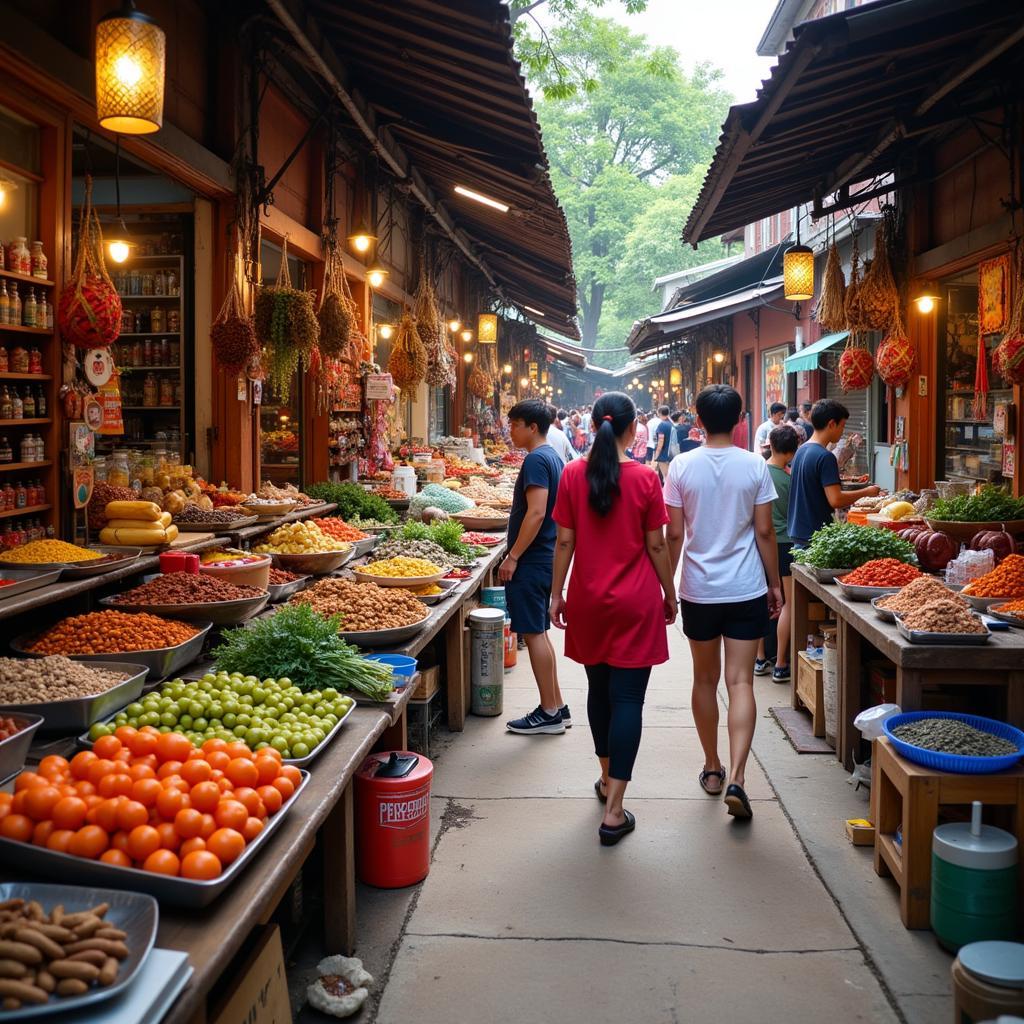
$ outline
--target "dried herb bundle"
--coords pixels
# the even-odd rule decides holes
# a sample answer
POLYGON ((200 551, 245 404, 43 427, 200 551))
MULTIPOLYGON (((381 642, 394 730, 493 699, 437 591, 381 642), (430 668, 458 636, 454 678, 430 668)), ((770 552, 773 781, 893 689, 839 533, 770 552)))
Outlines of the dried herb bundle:
POLYGON ((846 318, 846 328, 853 334, 867 329, 860 293, 862 282, 860 276, 860 257, 856 239, 854 242, 851 260, 851 275, 846 291, 844 303, 846 318))
POLYGON ((467 382, 467 387, 470 392, 477 397, 485 400, 491 398, 493 394, 494 383, 490 375, 481 366, 477 365, 473 369, 469 375, 467 382))
POLYGON ((343 359, 348 357, 350 350, 354 308, 350 306, 343 293, 338 278, 344 276, 344 269, 340 266, 336 252, 328 247, 328 256, 326 261, 324 289, 318 314, 320 329, 320 340, 319 345, 322 355, 327 359, 343 359))
POLYGON ((877 224, 874 257, 861 283, 859 293, 859 303, 864 325, 867 329, 886 330, 891 326, 898 302, 898 293, 893 275, 889 248, 890 244, 886 220, 882 218, 877 224))
POLYGON ((428 365, 427 351, 418 333, 415 320, 409 312, 404 312, 396 333, 395 342, 389 358, 388 369, 396 386, 405 389, 414 388, 425 379, 428 365))
POLYGON ((1013 271, 1011 277, 1011 300, 1009 317, 1004 337, 993 353, 992 359, 994 368, 1006 380, 1015 384, 1024 384, 1024 243, 1019 242, 1013 257, 1013 271))
POLYGON ((211 343, 217 359, 229 374, 237 374, 248 366, 259 354, 259 345, 252 316, 244 313, 242 300, 238 289, 237 276, 233 276, 232 283, 218 316, 211 328, 211 343))
POLYGON ((428 364, 426 379, 429 384, 436 387, 454 386, 456 378, 455 367, 455 355, 447 336, 446 326, 439 309, 424 258, 421 253, 419 285, 416 292, 414 309, 418 333, 427 350, 428 364))
POLYGON ((838 246, 833 242, 829 249, 822 284, 822 291, 815 312, 815 319, 826 332, 838 332, 845 329, 847 321, 845 307, 846 284, 842 269, 838 246))

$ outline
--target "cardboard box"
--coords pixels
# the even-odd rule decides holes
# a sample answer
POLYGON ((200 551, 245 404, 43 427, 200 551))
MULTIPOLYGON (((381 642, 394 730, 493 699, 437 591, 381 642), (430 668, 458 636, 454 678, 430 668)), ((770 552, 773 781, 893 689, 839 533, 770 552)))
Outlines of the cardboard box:
POLYGON ((887 660, 881 661, 876 660, 867 663, 868 679, 870 699, 870 706, 882 703, 895 703, 896 696, 897 674, 895 666, 887 660))
POLYGON ((874 846, 875 828, 867 819, 848 819, 845 824, 846 833, 853 846, 874 846))
POLYGON ((439 666, 419 669, 419 680, 412 694, 411 701, 421 701, 428 700, 440 687, 439 666))
POLYGON ((215 1012, 208 1017, 211 1024, 292 1024, 292 1016, 279 927, 274 925, 264 928, 251 954, 237 972, 238 981, 215 1012))

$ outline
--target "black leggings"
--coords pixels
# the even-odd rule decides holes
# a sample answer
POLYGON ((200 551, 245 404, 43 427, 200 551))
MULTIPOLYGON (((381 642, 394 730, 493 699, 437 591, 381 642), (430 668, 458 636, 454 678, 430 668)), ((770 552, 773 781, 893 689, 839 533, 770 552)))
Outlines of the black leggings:
POLYGON ((597 757, 610 759, 609 777, 629 782, 640 744, 644 698, 652 668, 621 668, 602 664, 585 666, 589 687, 587 706, 589 721, 597 757))

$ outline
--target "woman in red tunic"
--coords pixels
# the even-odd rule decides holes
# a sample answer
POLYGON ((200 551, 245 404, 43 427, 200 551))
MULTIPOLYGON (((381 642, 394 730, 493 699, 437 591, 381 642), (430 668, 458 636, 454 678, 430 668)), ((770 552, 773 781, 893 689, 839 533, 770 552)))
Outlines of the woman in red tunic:
POLYGON ((643 702, 652 666, 668 660, 666 626, 675 620, 677 609, 669 555, 663 529, 668 520, 658 476, 650 467, 638 463, 629 456, 636 432, 636 409, 626 394, 610 392, 597 399, 592 412, 596 438, 587 457, 570 463, 563 472, 553 516, 558 526, 552 585, 551 618, 557 627, 566 630, 565 654, 585 666, 589 684, 588 716, 602 775, 594 790, 606 807, 599 835, 602 845, 613 845, 635 828, 635 817, 621 806, 641 738, 643 702), (567 599, 561 596, 571 561, 572 572, 567 599))

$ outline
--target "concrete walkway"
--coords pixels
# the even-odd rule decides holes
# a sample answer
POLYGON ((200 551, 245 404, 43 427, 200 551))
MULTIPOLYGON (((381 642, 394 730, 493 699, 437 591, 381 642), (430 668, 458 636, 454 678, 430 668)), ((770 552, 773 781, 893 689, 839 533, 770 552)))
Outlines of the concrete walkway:
MULTIPOLYGON (((703 759, 689 709, 690 661, 685 641, 675 629, 670 631, 671 661, 655 670, 646 703, 644 739, 625 805, 637 815, 637 831, 613 848, 600 848, 596 833, 602 813, 591 788, 598 773, 586 720, 586 683, 582 667, 560 657, 561 686, 574 715, 574 727, 563 736, 521 737, 506 733, 504 720, 533 708, 538 698, 524 653, 506 680, 502 718, 469 718, 463 735, 444 734, 436 762, 431 821, 436 835, 430 876, 421 886, 397 892, 359 888, 359 952, 378 980, 378 991, 359 1019, 384 1023, 449 1024, 454 1020, 485 1024, 504 1022, 742 1024, 755 1021, 930 1024, 950 1018, 949 957, 938 949, 931 932, 907 932, 899 922, 895 888, 873 874, 869 849, 853 849, 843 833, 844 818, 867 815, 866 792, 855 793, 835 758, 796 754, 766 709, 770 703, 789 703, 789 688, 758 680, 759 721, 746 785, 756 815, 750 825, 737 823, 696 785, 703 759)), ((304 1024, 325 1019, 306 1007, 297 1018, 304 1024)), ((728 758, 724 726, 721 754, 728 758)))

